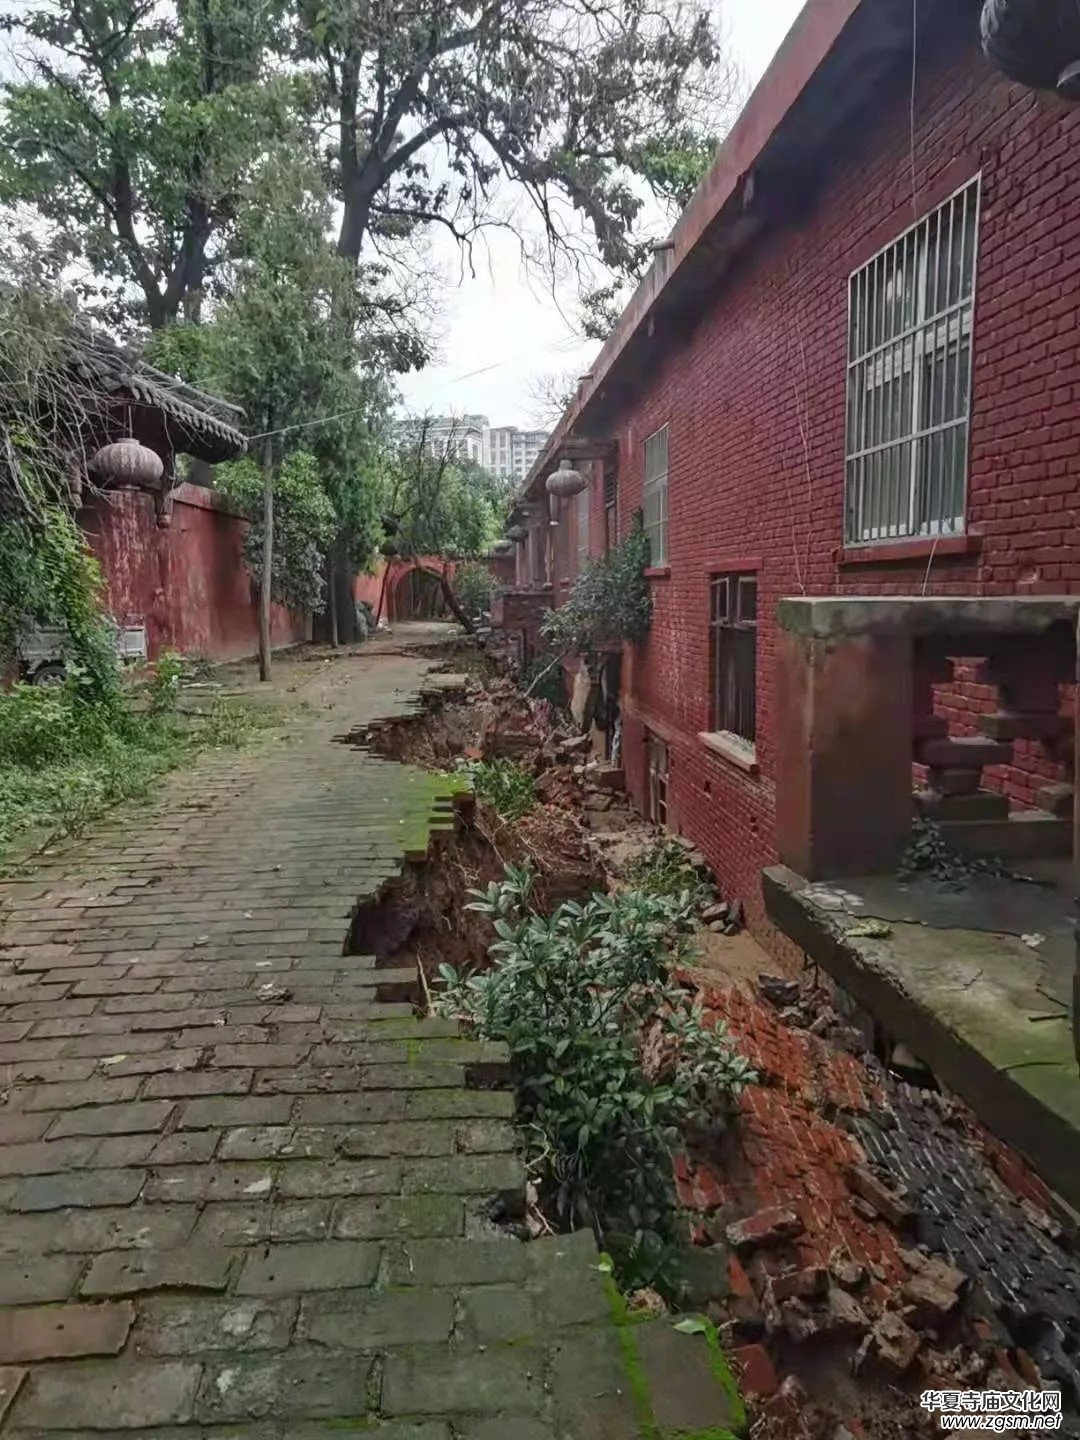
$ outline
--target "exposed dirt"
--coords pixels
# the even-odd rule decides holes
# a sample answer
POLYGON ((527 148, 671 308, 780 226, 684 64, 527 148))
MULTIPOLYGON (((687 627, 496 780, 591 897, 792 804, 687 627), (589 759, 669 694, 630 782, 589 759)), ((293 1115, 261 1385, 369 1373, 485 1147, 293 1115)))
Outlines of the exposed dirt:
MULTIPOLYGON (((759 1074, 728 1131, 696 1138, 676 1164, 676 1182, 707 1277, 687 1307, 706 1310, 718 1324, 743 1371, 753 1440, 921 1440, 939 1431, 918 1400, 924 1389, 1020 1389, 1045 1379, 1068 1387, 1072 1364, 1064 1342, 1076 1259, 1049 1215, 1049 1199, 1017 1158, 998 1146, 949 1097, 903 1084, 866 1051, 864 1035, 808 976, 760 984, 776 965, 745 931, 728 936, 702 924, 688 980, 699 986, 707 1015, 726 1025, 759 1074), (788 1216, 778 1232, 741 1241, 731 1228, 767 1210, 788 1216), (1024 1324, 1010 1331, 998 1279, 1011 1297, 1021 1296, 1024 1324), (977 1257, 993 1235, 990 1281, 977 1257), (937 1182, 952 1167, 959 1177, 957 1194, 937 1182), (900 1184, 917 1172, 925 1189, 900 1184), (985 1198, 981 1210, 969 1201, 976 1190, 985 1198)), ((551 717, 477 664, 470 672, 464 700, 432 700, 426 714, 358 737, 381 755, 435 769, 450 769, 462 758, 511 757, 533 772, 543 804, 512 825, 482 803, 459 816, 457 831, 355 918, 350 945, 394 967, 416 964, 427 982, 444 962, 467 968, 482 964, 492 935, 485 920, 468 911, 469 893, 501 877, 506 865, 530 860, 538 870, 541 906, 620 883, 634 857, 652 845, 658 832, 603 786, 584 742, 551 726, 551 717)), ((1076 1434, 1068 1414, 1061 1433, 1076 1434)), ((445 669, 465 670, 453 656, 445 669)))

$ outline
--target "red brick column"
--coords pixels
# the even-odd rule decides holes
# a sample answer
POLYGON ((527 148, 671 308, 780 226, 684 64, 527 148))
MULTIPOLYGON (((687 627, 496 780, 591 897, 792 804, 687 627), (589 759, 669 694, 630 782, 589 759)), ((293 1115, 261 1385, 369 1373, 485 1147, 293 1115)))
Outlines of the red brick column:
POLYGON ((783 863, 809 879, 865 873, 893 867, 909 836, 912 816, 912 644, 908 636, 864 634, 826 638, 784 629, 778 635, 776 669, 779 704, 776 817, 778 852, 783 863))

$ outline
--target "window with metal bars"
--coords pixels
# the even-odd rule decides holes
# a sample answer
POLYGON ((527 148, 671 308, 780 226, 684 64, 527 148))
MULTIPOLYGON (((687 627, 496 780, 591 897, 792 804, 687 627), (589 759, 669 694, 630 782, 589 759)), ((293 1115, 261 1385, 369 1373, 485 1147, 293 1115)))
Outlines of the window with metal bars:
POLYGON ((647 769, 647 819, 662 827, 666 827, 668 819, 669 752, 666 744, 656 733, 646 730, 647 769))
POLYGON ((668 426, 666 425, 644 440, 644 529, 649 540, 651 564, 655 566, 666 565, 668 557, 668 426))
POLYGON ((605 550, 610 550, 617 542, 617 470, 613 461, 604 464, 603 477, 603 490, 605 531, 604 536, 605 550))
POLYGON ((750 745, 754 745, 756 732, 756 631, 757 615, 756 578, 752 575, 726 575, 712 578, 710 625, 712 681, 712 729, 738 738, 750 745))
POLYGON ((845 538, 850 544, 959 533, 964 527, 969 425, 972 317, 975 285, 980 187, 978 176, 851 276, 849 290, 845 538))

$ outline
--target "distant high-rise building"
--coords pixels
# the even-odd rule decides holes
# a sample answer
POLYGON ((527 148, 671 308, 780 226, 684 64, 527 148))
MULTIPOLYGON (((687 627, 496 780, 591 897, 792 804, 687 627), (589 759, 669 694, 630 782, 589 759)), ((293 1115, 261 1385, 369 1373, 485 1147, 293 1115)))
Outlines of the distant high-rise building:
POLYGON ((484 456, 482 463, 488 471, 503 478, 524 479, 548 439, 548 431, 522 430, 512 426, 487 428, 484 434, 484 456))
POLYGON ((516 481, 524 479, 549 437, 548 431, 519 429, 515 426, 491 427, 486 416, 475 414, 461 416, 445 415, 407 418, 397 424, 396 435, 401 442, 416 444, 422 434, 425 451, 433 456, 448 454, 473 461, 497 477, 516 481))

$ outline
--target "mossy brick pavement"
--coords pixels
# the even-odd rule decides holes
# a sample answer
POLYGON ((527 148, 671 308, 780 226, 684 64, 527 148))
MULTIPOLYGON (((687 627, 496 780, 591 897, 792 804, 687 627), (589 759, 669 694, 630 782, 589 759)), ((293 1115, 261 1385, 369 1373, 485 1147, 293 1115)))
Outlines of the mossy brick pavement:
POLYGON ((334 742, 344 730, 412 708, 431 663, 405 654, 333 661, 332 684, 297 682, 299 708, 285 736, 240 754, 217 754, 169 781, 156 800, 56 849, 1 886, 0 986, 0 1434, 13 1440, 110 1436, 159 1440, 310 1440, 354 1434, 382 1440, 600 1440, 723 1435, 741 1427, 741 1408, 712 1333, 680 1334, 668 1322, 629 1323, 588 1235, 523 1244, 495 1231, 482 1214, 491 1197, 522 1194, 509 1093, 469 1088, 470 1066, 503 1058, 441 1021, 415 1019, 410 999, 417 978, 345 952, 351 912, 450 821, 453 784, 334 742))

